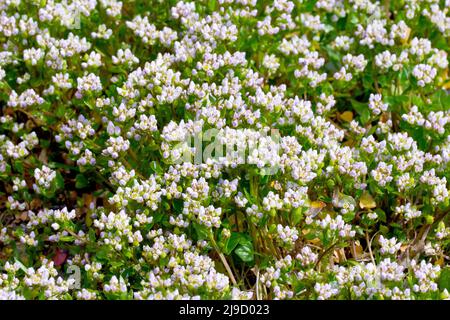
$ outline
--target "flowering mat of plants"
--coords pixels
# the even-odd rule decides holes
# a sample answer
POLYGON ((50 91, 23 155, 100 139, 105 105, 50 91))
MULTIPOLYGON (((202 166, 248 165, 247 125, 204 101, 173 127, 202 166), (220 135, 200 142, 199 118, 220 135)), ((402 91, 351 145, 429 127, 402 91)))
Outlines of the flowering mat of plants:
POLYGON ((0 0, 0 299, 447 299, 450 295, 450 107, 448 65, 450 26, 450 0, 261 0, 156 1, 142 0, 0 0))

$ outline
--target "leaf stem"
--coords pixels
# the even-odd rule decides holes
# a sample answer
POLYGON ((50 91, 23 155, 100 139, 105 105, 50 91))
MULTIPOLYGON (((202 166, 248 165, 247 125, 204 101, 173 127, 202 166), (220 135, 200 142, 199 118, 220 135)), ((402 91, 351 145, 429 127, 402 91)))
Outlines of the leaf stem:
POLYGON ((212 243, 214 248, 218 254, 234 286, 237 286, 237 283, 232 271, 225 257, 217 245, 212 234, 210 236, 211 243, 212 243))

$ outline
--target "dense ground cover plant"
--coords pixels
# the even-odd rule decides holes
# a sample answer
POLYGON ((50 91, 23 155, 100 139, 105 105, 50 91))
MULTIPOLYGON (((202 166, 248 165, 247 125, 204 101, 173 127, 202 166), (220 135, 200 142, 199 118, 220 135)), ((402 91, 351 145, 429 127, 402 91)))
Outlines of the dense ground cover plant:
POLYGON ((64 1, 0 0, 0 289, 0 299, 446 299, 450 285, 449 250, 450 109, 448 63, 450 25, 450 0, 408 0, 388 1, 346 0, 298 0, 294 1, 218 0, 201 1, 87 0, 64 1), (221 155, 214 141, 238 146, 221 155), (213 144, 208 157, 196 158, 212 145, 190 143, 196 138, 213 144))

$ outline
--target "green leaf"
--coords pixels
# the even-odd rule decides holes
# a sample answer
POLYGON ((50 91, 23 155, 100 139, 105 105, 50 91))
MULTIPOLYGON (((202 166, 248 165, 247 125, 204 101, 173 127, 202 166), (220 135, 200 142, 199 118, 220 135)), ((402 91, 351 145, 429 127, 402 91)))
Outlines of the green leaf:
POLYGON ((41 148, 49 148, 50 146, 50 141, 46 139, 40 139, 39 141, 41 148))
POLYGON ((411 97, 412 106, 413 105, 415 105, 419 107, 419 108, 424 106, 425 105, 423 101, 420 97, 421 96, 417 96, 415 95, 411 97))
POLYGON ((239 243, 242 236, 242 234, 237 232, 232 232, 230 237, 227 239, 226 244, 224 247, 224 253, 228 255, 234 250, 239 243))
POLYGON ((56 175, 55 181, 55 185, 56 189, 62 189, 64 186, 64 180, 61 174, 62 173, 57 172, 56 175))
POLYGON ((64 242, 71 242, 75 240, 75 237, 73 236, 61 236, 59 239, 59 241, 64 242))
POLYGON ((373 91, 373 85, 374 83, 372 74, 368 72, 364 73, 364 74, 362 78, 362 83, 364 88, 370 91, 373 91))
POLYGON ((24 168, 23 163, 22 161, 18 160, 13 162, 14 168, 16 170, 20 173, 23 173, 24 168))
POLYGON ((95 231, 91 228, 88 233, 89 240, 93 242, 96 241, 96 236, 95 231))
POLYGON ((446 290, 450 291, 450 267, 446 267, 444 268, 443 268, 440 274, 439 280, 438 282, 440 290, 448 289, 446 290))
POLYGON ((387 234, 389 232, 389 228, 383 225, 382 224, 379 228, 379 231, 383 234, 387 234))
POLYGON ((375 211, 380 221, 385 222, 386 222, 386 214, 382 209, 378 208, 375 211))
POLYGON ((21 261, 16 258, 14 258, 15 262, 19 265, 19 267, 22 271, 27 272, 27 269, 21 261))
POLYGON ((216 9, 216 1, 214 0, 210 0, 208 3, 208 8, 210 12, 214 12, 216 9))
POLYGON ((428 135, 426 134, 426 130, 422 127, 416 127, 410 130, 409 131, 409 132, 412 137, 417 143, 420 149, 423 150, 427 150, 429 146, 428 140, 427 139, 428 135))
POLYGON ((253 246, 247 244, 245 245, 240 244, 236 249, 234 252, 236 253, 243 262, 249 263, 253 262, 254 258, 253 246))
POLYGON ((450 110, 450 96, 446 91, 441 89, 434 93, 431 98, 432 104, 431 103, 432 110, 439 111, 445 111, 450 110))
POLYGON ((204 240, 209 239, 210 231, 211 230, 207 227, 206 226, 195 223, 193 223, 194 228, 196 232, 199 241, 200 240, 204 240))
POLYGON ((370 113, 368 105, 365 103, 359 102, 355 100, 351 100, 351 102, 352 106, 356 112, 360 115, 360 119, 362 123, 362 124, 366 124, 370 119, 370 113))
POLYGON ((292 210, 292 221, 293 225, 296 225, 302 220, 303 216, 303 209, 304 208, 300 207, 292 210))
POLYGON ((108 257, 108 251, 109 251, 107 247, 105 246, 98 249, 96 249, 96 258, 99 260, 106 260, 108 257))
POLYGON ((57 117, 62 118, 65 114, 65 106, 62 104, 61 104, 56 108, 56 112, 55 113, 57 117))
POLYGON ((343 220, 348 223, 349 222, 353 220, 355 216, 355 211, 350 211, 344 214, 343 215, 343 220))
POLYGON ((389 96, 384 99, 391 109, 392 110, 397 112, 401 111, 401 107, 405 104, 409 102, 409 97, 405 95, 401 95, 397 96, 389 96))
POLYGON ((78 174, 76 177, 76 180, 75 187, 79 189, 85 188, 89 183, 88 179, 82 174, 78 174))
POLYGON ((184 206, 184 205, 183 201, 179 199, 176 199, 172 201, 172 204, 175 212, 180 214, 181 213, 182 213, 184 206))
POLYGON ((254 260, 254 251, 252 242, 250 238, 246 236, 247 237, 242 237, 239 242, 239 244, 234 251, 239 258, 244 262, 248 263, 252 263, 254 260))
POLYGON ((150 164, 150 166, 154 173, 156 173, 162 175, 164 172, 162 168, 157 161, 152 161, 150 164))

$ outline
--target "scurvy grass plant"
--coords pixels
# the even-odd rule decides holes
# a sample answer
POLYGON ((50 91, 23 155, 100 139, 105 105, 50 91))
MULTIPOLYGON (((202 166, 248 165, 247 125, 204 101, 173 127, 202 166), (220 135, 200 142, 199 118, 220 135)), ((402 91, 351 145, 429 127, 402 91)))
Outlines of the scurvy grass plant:
POLYGON ((293 1, 219 0, 197 1, 101 0, 0 0, 0 268, 0 299, 447 299, 450 291, 450 183, 450 109, 448 63, 450 24, 450 0, 297 0, 293 1))

